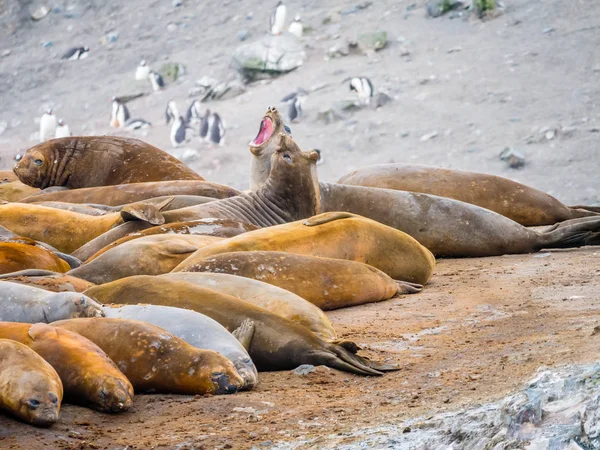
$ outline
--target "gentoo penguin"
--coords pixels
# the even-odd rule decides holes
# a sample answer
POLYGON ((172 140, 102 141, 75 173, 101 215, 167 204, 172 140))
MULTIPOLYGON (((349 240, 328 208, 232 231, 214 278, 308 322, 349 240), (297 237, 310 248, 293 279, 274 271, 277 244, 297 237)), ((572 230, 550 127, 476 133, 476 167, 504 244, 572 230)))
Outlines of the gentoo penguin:
POLYGON ((145 60, 142 60, 139 64, 136 70, 135 77, 136 80, 140 81, 148 79, 150 73, 150 69, 147 65, 145 60))
POLYGON ((115 97, 112 97, 112 110, 110 124, 111 127, 119 128, 124 127, 126 122, 129 120, 130 116, 128 109, 125 104, 121 102, 115 97))
POLYGON ((85 47, 75 47, 68 50, 61 58, 67 60, 71 61, 86 58, 88 55, 89 49, 86 45, 85 47))
POLYGON ((306 98, 308 94, 304 89, 300 88, 298 90, 284 97, 281 101, 289 104, 288 109, 288 117, 290 121, 295 123, 299 122, 302 117, 303 112, 302 107, 306 98))
POLYGON ((68 125, 61 119, 59 119, 58 122, 58 126, 56 127, 55 134, 54 138, 60 138, 72 136, 68 125))
POLYGON ((202 117, 201 123, 200 124, 199 137, 204 140, 208 140, 209 130, 209 120, 211 116, 211 113, 209 109, 207 109, 202 117))
POLYGON ((170 135, 170 139, 173 147, 179 147, 185 142, 186 138, 186 124, 182 117, 178 116, 173 122, 171 126, 170 135))
POLYGON ((201 102, 197 99, 192 102, 187 111, 186 118, 186 123, 195 125, 201 122, 203 117, 201 111, 201 102))
POLYGON ((153 91, 155 91, 155 92, 160 90, 165 86, 164 81, 161 75, 156 72, 152 71, 149 72, 149 77, 153 91))
POLYGON ((57 120, 54 114, 52 109, 48 109, 42 116, 40 122, 40 142, 44 142, 55 137, 55 134, 57 126, 57 120))
POLYGON ((374 95, 374 90, 373 86, 371 82, 368 78, 364 77, 355 77, 350 79, 350 90, 355 91, 358 95, 359 99, 367 104, 370 102, 370 98, 374 95))
POLYGON ((216 111, 215 113, 210 114, 208 121, 208 135, 206 139, 207 141, 216 145, 224 145, 225 125, 216 111))
POLYGON ((179 115, 178 109, 176 104, 174 100, 170 100, 167 104, 167 107, 165 112, 166 122, 168 124, 169 124, 176 119, 179 115))
POLYGON ((280 35, 284 31, 287 9, 285 5, 282 1, 279 1, 275 9, 272 13, 270 17, 270 30, 273 35, 280 35))
POLYGON ((125 124, 125 128, 131 130, 143 129, 151 127, 151 123, 143 119, 139 118, 135 118, 133 119, 129 119, 125 124))
POLYGON ((289 33, 293 34, 299 38, 303 38, 303 24, 302 24, 300 16, 296 15, 293 22, 290 25, 288 29, 289 33))

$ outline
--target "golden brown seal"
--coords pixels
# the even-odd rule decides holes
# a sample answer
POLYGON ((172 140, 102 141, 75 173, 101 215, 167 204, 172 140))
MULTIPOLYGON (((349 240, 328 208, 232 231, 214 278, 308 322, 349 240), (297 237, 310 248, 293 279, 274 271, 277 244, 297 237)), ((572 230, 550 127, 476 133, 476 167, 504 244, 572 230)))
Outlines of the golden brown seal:
POLYGON ((79 278, 61 273, 43 270, 31 269, 0 275, 0 281, 8 281, 42 289, 52 292, 76 292, 80 293, 94 286, 94 284, 79 278))
POLYGON ((20 201, 30 196, 39 192, 39 189, 28 186, 24 184, 17 180, 18 181, 13 181, 4 183, 0 183, 0 201, 13 202, 20 201))
POLYGON ((136 139, 112 136, 73 136, 46 141, 28 149, 22 159, 15 165, 14 170, 20 181, 30 186, 42 189, 53 186, 65 186, 71 189, 143 182, 177 180, 204 180, 201 176, 195 173, 180 161, 163 151, 151 145, 136 139))
POLYGON ((38 269, 59 272, 65 272, 70 270, 70 266, 52 252, 40 246, 32 245, 24 243, 6 242, 0 242, 0 274, 4 274, 27 269, 38 269))

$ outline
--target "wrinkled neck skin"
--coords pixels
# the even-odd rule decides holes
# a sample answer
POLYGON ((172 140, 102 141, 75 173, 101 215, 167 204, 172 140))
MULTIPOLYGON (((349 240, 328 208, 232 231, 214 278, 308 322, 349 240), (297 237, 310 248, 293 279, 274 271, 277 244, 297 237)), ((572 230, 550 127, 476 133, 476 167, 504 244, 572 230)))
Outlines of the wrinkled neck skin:
POLYGON ((262 148, 251 151, 252 157, 250 175, 250 191, 256 191, 265 184, 268 179, 271 167, 271 156, 275 153, 277 145, 276 139, 271 138, 269 142, 262 148))
POLYGON ((50 148, 47 152, 47 156, 50 167, 45 173, 41 180, 39 188, 44 189, 51 186, 64 186, 68 184, 71 174, 76 172, 70 170, 75 163, 79 159, 79 154, 83 153, 85 146, 81 140, 76 139, 72 139, 69 143, 60 150, 56 148, 50 148))

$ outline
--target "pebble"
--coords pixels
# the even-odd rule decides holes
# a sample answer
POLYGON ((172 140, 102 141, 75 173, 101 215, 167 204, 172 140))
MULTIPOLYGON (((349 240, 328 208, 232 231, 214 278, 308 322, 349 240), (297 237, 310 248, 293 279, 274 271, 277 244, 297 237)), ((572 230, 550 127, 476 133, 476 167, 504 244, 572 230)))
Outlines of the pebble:
POLYGON ((238 32, 237 35, 238 40, 243 41, 247 40, 249 36, 249 32, 247 29, 243 29, 238 32))
POLYGON ((45 41, 41 43, 42 47, 46 48, 51 47, 53 46, 53 42, 51 41, 45 41))
POLYGON ((554 28, 552 27, 548 27, 542 30, 543 34, 549 34, 553 32, 554 30, 554 28))
POLYGON ((49 7, 44 6, 40 6, 29 12, 31 17, 34 21, 38 21, 45 17, 50 11, 49 7))
POLYGON ((5 57, 9 56, 12 52, 12 50, 10 49, 6 49, 5 51, 4 49, 0 55, 1 57, 5 57))
POLYGON ((421 136, 420 141, 423 142, 430 140, 438 136, 438 131, 432 131, 432 132, 425 134, 421 136))
POLYGON ((183 5, 183 1, 181 0, 173 0, 172 2, 172 6, 174 7, 178 7, 183 5))
POLYGON ((177 29, 177 25, 173 23, 169 23, 167 26, 167 31, 170 32, 175 32, 177 29))
POLYGON ((292 373, 303 376, 316 371, 316 367, 314 365, 304 364, 296 368, 296 369, 292 370, 292 373))
POLYGON ((499 155, 500 159, 508 163, 509 167, 513 168, 517 168, 521 167, 525 165, 525 155, 523 151, 509 147, 506 147, 499 155))

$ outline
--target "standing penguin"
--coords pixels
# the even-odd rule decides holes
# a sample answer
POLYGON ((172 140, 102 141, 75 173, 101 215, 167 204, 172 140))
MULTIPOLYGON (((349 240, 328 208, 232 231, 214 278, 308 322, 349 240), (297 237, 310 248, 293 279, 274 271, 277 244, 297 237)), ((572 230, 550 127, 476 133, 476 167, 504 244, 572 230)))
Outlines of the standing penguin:
POLYGON ((181 146, 186 140, 186 124, 182 117, 178 116, 173 122, 171 126, 170 135, 171 144, 175 147, 181 146))
POLYGON ((304 89, 300 88, 298 90, 284 97, 281 101, 284 103, 288 103, 288 119, 292 122, 298 123, 302 117, 303 111, 302 107, 308 94, 304 89))
POLYGON ((293 22, 290 25, 288 29, 289 33, 293 34, 299 38, 303 38, 303 24, 302 24, 300 16, 296 15, 293 22))
POLYGON ((211 111, 207 108, 203 116, 200 124, 199 137, 204 140, 208 140, 209 131, 210 125, 209 121, 211 116, 211 111))
POLYGON ((167 104, 167 107, 165 113, 166 123, 169 124, 173 121, 175 121, 178 116, 179 118, 179 114, 177 106, 174 100, 171 99, 167 104))
POLYGON ((275 9, 272 13, 270 17, 270 30, 273 35, 280 35, 284 31, 287 9, 285 5, 282 1, 279 1, 275 9))
POLYGON ((52 109, 48 109, 42 116, 40 122, 40 142, 44 142, 55 137, 55 134, 57 126, 57 120, 54 114, 52 109))
POLYGON ((201 102, 197 99, 192 102, 187 111, 186 118, 186 122, 191 125, 196 125, 201 122, 203 117, 201 113, 201 102))
POLYGON ((86 58, 87 57, 89 52, 89 48, 86 46, 82 47, 75 47, 68 50, 61 58, 67 60, 72 61, 86 58))
POLYGON ((225 128, 225 124, 221 119, 218 113, 214 113, 210 114, 208 121, 208 135, 206 139, 209 142, 213 144, 222 146, 224 144, 225 128))
POLYGON ((58 126, 56 127, 55 134, 54 138, 60 138, 72 136, 68 125, 61 119, 59 119, 58 122, 58 126))
POLYGON ((149 77, 153 91, 155 92, 161 90, 165 85, 164 81, 161 75, 154 71, 150 71, 149 73, 149 77))
POLYGON ((367 104, 369 103, 371 98, 374 94, 374 90, 372 82, 368 78, 364 77, 353 77, 350 81, 350 90, 356 92, 360 100, 367 104))
POLYGON ((130 114, 128 109, 125 104, 120 101, 114 96, 112 99, 112 110, 110 122, 110 126, 115 128, 119 128, 124 127, 126 123, 130 118, 130 114))
POLYGON ((145 60, 142 60, 139 64, 136 70, 135 77, 136 80, 141 81, 148 79, 150 73, 150 69, 145 60))

